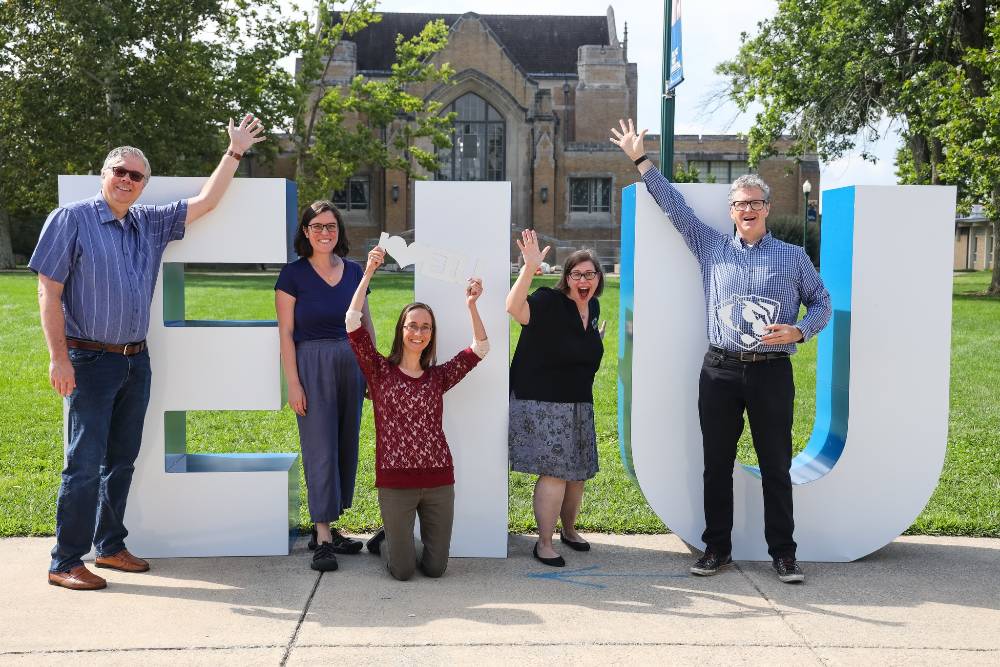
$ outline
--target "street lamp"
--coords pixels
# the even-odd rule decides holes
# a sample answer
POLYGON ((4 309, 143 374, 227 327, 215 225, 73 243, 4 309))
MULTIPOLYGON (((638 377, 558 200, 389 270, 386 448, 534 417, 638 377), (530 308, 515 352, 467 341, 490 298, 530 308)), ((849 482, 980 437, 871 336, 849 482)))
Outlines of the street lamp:
POLYGON ((803 220, 802 248, 808 253, 806 249, 808 216, 809 196, 812 188, 811 183, 806 179, 802 185, 802 189, 804 197, 803 220))

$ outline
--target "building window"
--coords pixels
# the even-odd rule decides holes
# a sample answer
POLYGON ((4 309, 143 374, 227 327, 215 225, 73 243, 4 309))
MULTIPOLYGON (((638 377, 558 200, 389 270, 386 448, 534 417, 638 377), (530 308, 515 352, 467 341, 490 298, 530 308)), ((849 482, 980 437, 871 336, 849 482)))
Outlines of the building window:
POLYGON ((452 147, 438 153, 441 166, 436 176, 436 180, 475 181, 505 181, 505 121, 498 111, 481 97, 473 93, 467 93, 446 107, 442 113, 455 112, 457 116, 455 121, 452 147))
POLYGON ((345 211, 356 210, 368 210, 370 205, 369 191, 369 179, 366 177, 354 177, 349 180, 344 189, 334 191, 332 198, 333 203, 341 210, 345 211))
POLYGON ((611 178, 570 178, 570 213, 610 213, 611 195, 611 178))
POLYGON ((699 160, 690 160, 688 164, 688 170, 697 169, 701 182, 724 183, 732 183, 740 176, 751 173, 748 162, 740 160, 713 160, 709 161, 699 160))

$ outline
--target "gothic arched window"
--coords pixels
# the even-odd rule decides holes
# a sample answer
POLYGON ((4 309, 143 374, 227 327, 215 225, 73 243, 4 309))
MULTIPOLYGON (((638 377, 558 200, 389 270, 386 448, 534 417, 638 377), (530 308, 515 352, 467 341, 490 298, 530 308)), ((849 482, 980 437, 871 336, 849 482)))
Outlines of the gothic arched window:
POLYGON ((505 121, 495 108, 475 93, 467 93, 446 107, 442 113, 456 112, 457 116, 454 125, 452 149, 438 152, 442 167, 436 175, 436 180, 477 181, 505 181, 505 121))

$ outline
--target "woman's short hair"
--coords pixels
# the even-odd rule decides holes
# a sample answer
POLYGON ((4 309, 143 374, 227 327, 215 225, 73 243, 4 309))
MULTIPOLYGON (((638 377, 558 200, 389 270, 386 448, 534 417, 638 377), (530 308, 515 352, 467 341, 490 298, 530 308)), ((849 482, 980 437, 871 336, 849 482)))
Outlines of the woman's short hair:
POLYGON ((317 200, 303 210, 293 245, 297 256, 309 258, 313 252, 310 242, 305 233, 305 229, 316 216, 328 211, 332 213, 338 225, 338 239, 333 251, 337 256, 344 257, 349 253, 349 242, 341 213, 331 201, 325 200, 317 200))
POLYGON ((586 261, 590 261, 593 265, 598 275, 598 284, 593 293, 593 297, 600 297, 603 291, 604 285, 604 274, 601 265, 592 251, 588 249, 582 249, 574 252, 568 256, 564 262, 562 273, 557 283, 556 288, 566 294, 569 292, 568 277, 574 267, 586 261))
POLYGON ((426 370, 436 363, 436 320, 432 309, 427 304, 420 302, 413 302, 403 308, 396 323, 393 343, 387 359, 390 363, 397 366, 401 363, 403 355, 403 327, 407 315, 414 310, 422 309, 428 312, 431 318, 431 336, 428 344, 421 353, 420 360, 421 369, 426 370))

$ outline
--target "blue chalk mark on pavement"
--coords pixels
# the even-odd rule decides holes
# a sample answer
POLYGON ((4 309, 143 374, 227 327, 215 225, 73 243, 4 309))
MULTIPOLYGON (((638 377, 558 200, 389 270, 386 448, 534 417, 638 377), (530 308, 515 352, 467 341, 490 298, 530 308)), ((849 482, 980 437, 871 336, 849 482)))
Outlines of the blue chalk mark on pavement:
POLYGON ((561 570, 548 572, 528 573, 528 578, 551 580, 592 588, 602 589, 608 587, 603 584, 577 580, 583 578, 608 578, 612 577, 649 578, 688 578, 689 574, 674 574, 662 573, 646 574, 612 573, 596 572, 600 565, 594 565, 589 567, 572 570, 561 570))

